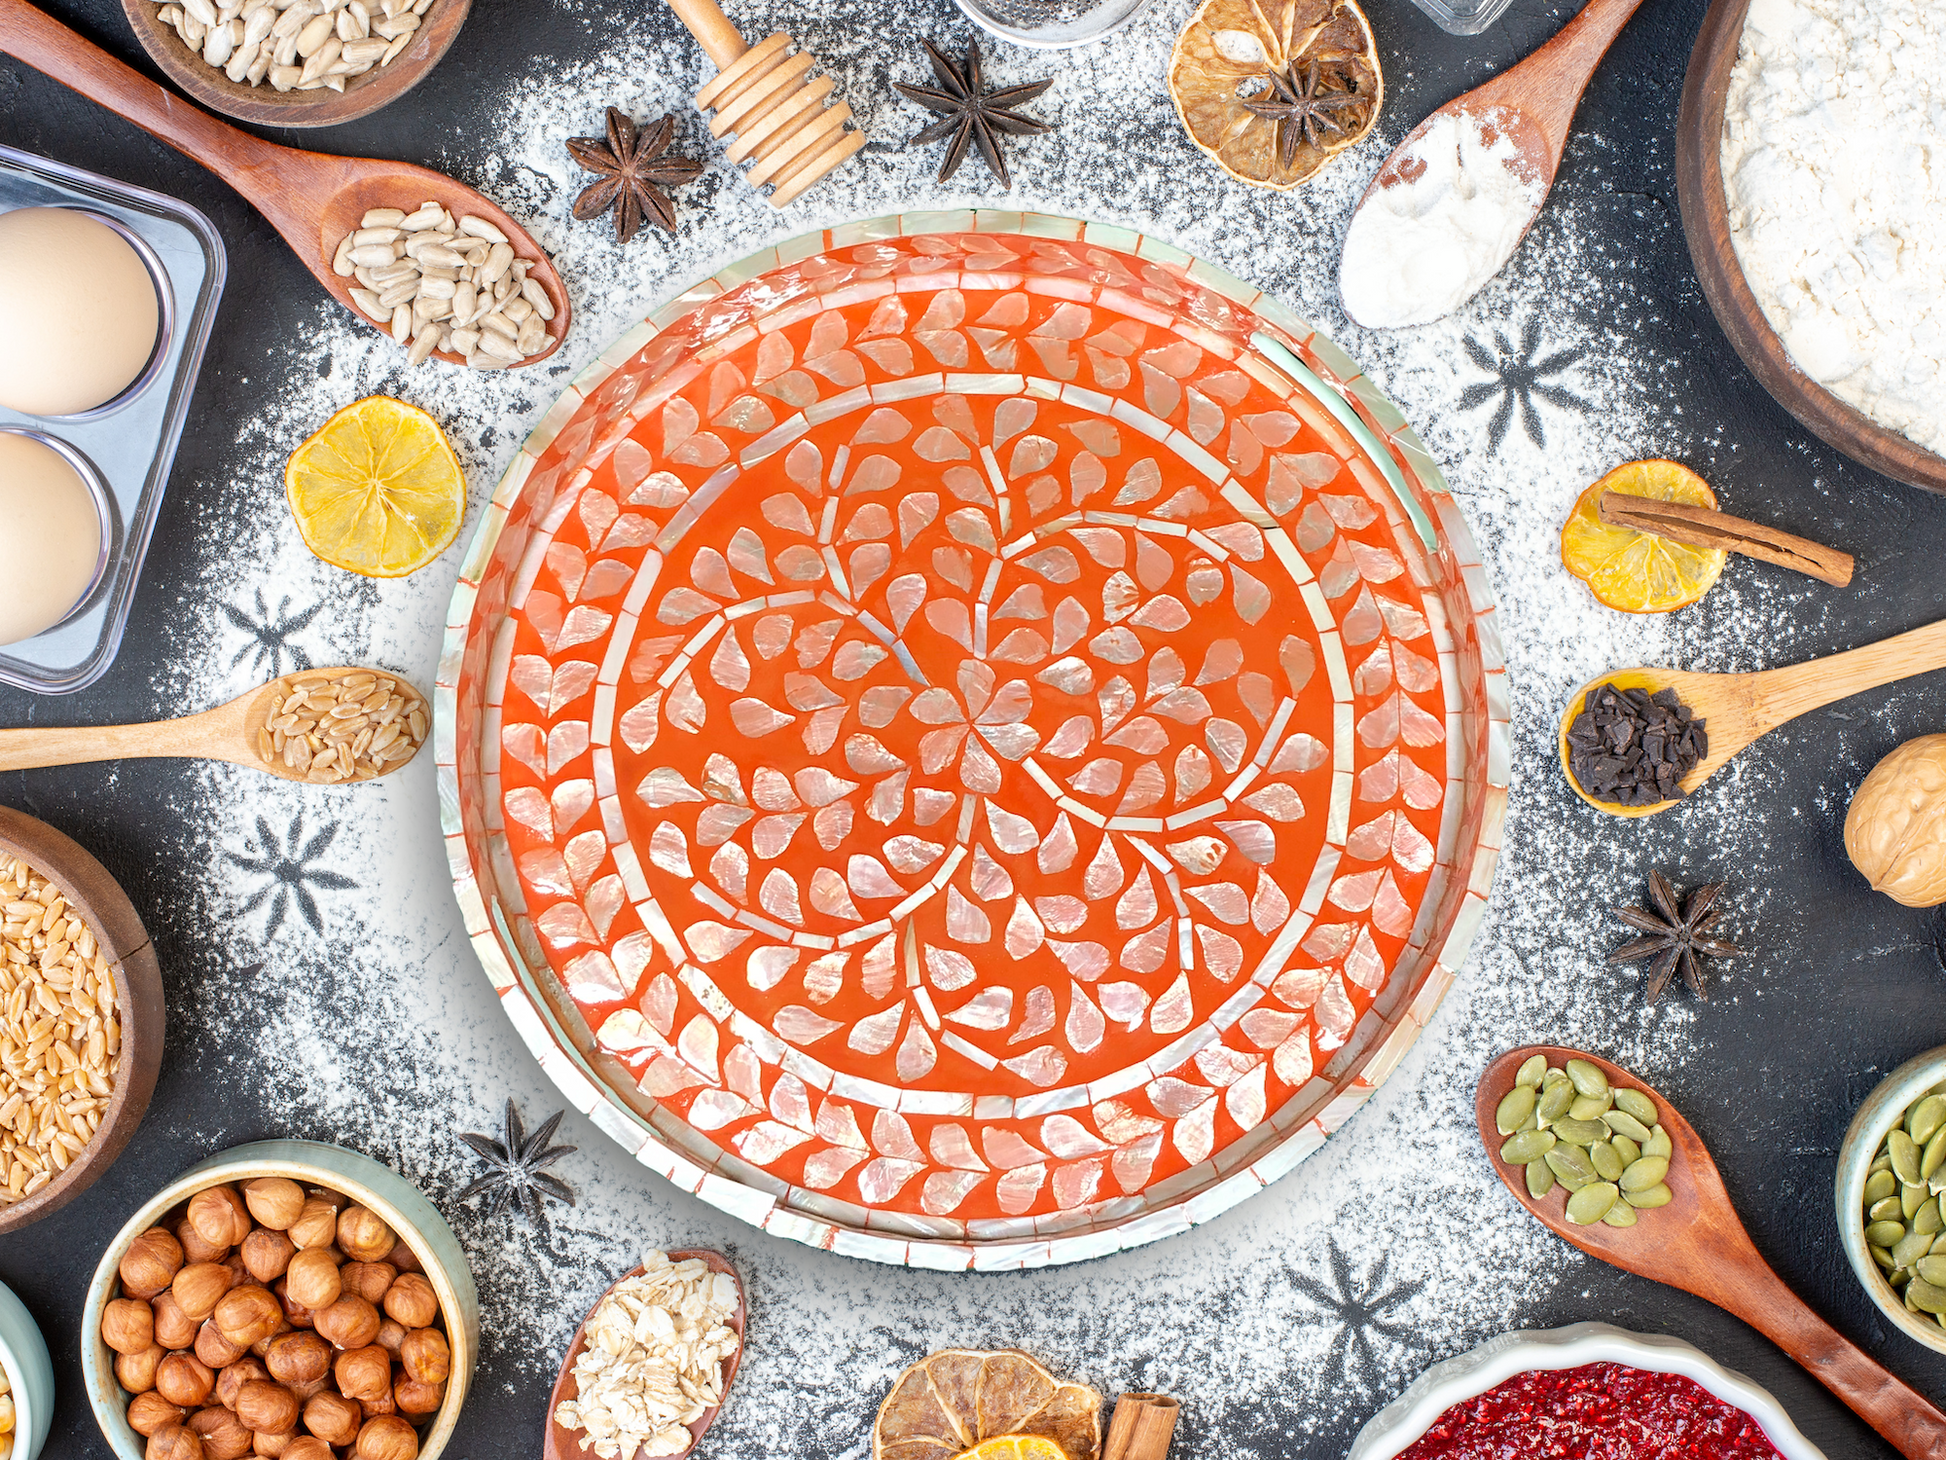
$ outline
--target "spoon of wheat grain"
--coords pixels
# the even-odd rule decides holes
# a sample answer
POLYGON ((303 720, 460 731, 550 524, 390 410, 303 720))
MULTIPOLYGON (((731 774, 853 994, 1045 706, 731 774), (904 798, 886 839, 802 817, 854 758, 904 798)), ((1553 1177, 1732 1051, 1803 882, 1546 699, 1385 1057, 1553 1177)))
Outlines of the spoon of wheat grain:
POLYGON ((227 703, 190 716, 132 726, 0 729, 0 772, 130 758, 178 757, 222 760, 306 784, 341 784, 370 780, 399 769, 414 757, 430 730, 430 709, 424 697, 403 677, 370 668, 343 666, 296 672, 250 690, 227 703))
POLYGON ((1710 752, 1678 783, 1685 794, 1691 793, 1749 744, 1798 716, 1854 694, 1946 666, 1946 619, 1868 645, 1792 666, 1751 673, 1700 673, 1653 667, 1622 668, 1588 681, 1570 696, 1559 720, 1558 745, 1561 764, 1572 790, 1588 804, 1608 814, 1628 818, 1652 815, 1679 804, 1677 798, 1642 807, 1627 807, 1597 799, 1586 792, 1572 775, 1567 733, 1590 691, 1609 683, 1620 689, 1672 690, 1706 725, 1710 752))
MULTIPOLYGON (((565 288, 548 255, 518 222, 480 193, 441 173, 406 163, 335 156, 271 144, 213 118, 120 62, 24 0, 0 0, 0 49, 116 113, 215 172, 253 204, 282 235, 327 291, 367 326, 380 328, 355 305, 349 290, 358 280, 339 276, 332 267, 339 241, 358 228, 369 209, 397 207, 409 212, 434 200, 457 218, 471 215, 500 229, 556 311, 544 349, 509 368, 532 365, 554 353, 565 336, 572 313, 565 288)), ((442 350, 437 357, 463 365, 461 356, 442 350)))
POLYGON ((1784 1284, 1751 1243, 1703 1140, 1664 1095, 1621 1067, 1586 1052, 1540 1045, 1513 1050, 1492 1062, 1482 1074, 1476 1097, 1476 1122, 1493 1169, 1521 1205, 1546 1227, 1576 1247, 1627 1272, 1673 1286, 1714 1303, 1762 1332, 1910 1460, 1946 1460, 1946 1416, 1838 1333, 1784 1284), (1514 1086, 1520 1065, 1537 1053, 1557 1068, 1570 1059, 1586 1060, 1600 1069, 1614 1088, 1637 1088, 1656 1102, 1672 1151, 1665 1182, 1673 1196, 1667 1205, 1642 1212, 1635 1227, 1567 1222, 1561 1187, 1536 1200, 1528 1191, 1523 1167, 1504 1162, 1497 1155, 1506 1139, 1497 1128, 1498 1103, 1514 1086))

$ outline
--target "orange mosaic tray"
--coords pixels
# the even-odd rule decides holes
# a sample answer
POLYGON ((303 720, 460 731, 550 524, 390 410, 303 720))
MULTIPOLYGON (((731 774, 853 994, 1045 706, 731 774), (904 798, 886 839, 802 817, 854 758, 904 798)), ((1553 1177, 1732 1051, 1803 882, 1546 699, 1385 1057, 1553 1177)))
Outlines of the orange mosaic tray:
POLYGON ((859 225, 780 246, 692 291, 619 345, 567 393, 503 481, 458 591, 439 701, 449 843, 473 938, 530 1044, 577 1102, 652 1165, 773 1231, 887 1260, 965 1265, 1067 1261, 1177 1230, 1254 1190, 1322 1140, 1402 1054, 1446 986, 1477 920, 1497 848, 1506 777, 1504 679, 1478 559, 1429 457, 1336 349, 1256 292, 1137 235, 1061 220, 969 213, 859 225))

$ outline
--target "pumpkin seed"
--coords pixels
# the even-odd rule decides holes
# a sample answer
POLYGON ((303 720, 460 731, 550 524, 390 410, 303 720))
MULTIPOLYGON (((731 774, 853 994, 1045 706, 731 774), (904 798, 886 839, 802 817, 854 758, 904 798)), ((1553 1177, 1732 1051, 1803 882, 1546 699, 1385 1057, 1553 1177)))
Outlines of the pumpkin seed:
POLYGON ((1914 1264, 1916 1275, 1937 1286, 1946 1288, 1946 1257, 1928 1256, 1920 1259, 1914 1264))
POLYGON ((1941 1210, 1937 1197, 1929 1200, 1913 1214, 1912 1226, 1914 1231, 1936 1236, 1946 1225, 1946 1220, 1942 1220, 1941 1210))
POLYGON ((1595 1174, 1578 1151, 1571 1147, 1558 1147, 1546 1154, 1545 1162, 1563 1187, 1570 1192, 1576 1192, 1596 1180, 1595 1174), (1569 1157, 1576 1158, 1571 1163, 1569 1157))
POLYGON ((1514 1134, 1500 1149, 1500 1159, 1508 1165, 1526 1165, 1551 1153, 1556 1146, 1556 1137, 1553 1132, 1536 1130, 1514 1134))
POLYGON ((1571 1103, 1568 1114, 1573 1119, 1592 1122, 1601 1118, 1610 1109, 1608 1097, 1579 1096, 1571 1103))
POLYGON ((1520 1068, 1515 1081, 1516 1087, 1533 1088, 1538 1092, 1548 1068, 1545 1055, 1535 1054, 1525 1061, 1520 1068))
POLYGON ((1602 1118, 1612 1132, 1625 1136, 1638 1143, 1647 1141, 1652 1133, 1636 1117, 1625 1111, 1617 1109, 1607 1112, 1602 1118))
POLYGON ((1496 1113, 1497 1130, 1504 1135, 1520 1130, 1534 1114, 1537 1101, 1536 1091, 1531 1086, 1517 1086, 1500 1101, 1496 1113))
POLYGON ((1914 1143, 1924 1148, 1941 1128, 1946 1127, 1946 1097, 1935 1094, 1926 1097, 1915 1104, 1907 1113, 1904 1126, 1914 1143))
POLYGON ((1889 1154, 1881 1154, 1868 1169, 1868 1175, 1891 1170, 1891 1160, 1889 1154))
POLYGON ((1935 1239, 1932 1251, 1934 1255, 1939 1255, 1946 1256, 1946 1235, 1941 1235, 1935 1239))
POLYGON ((1615 1091, 1615 1105, 1633 1117, 1645 1126, 1653 1126, 1660 1117, 1654 1100, 1640 1090, 1623 1088, 1615 1091))
POLYGON ((1929 1255, 1933 1238, 1929 1235, 1912 1231, 1891 1248, 1895 1266, 1903 1268, 1913 1267, 1919 1258, 1929 1255))
POLYGON ((1545 1127, 1566 1114, 1574 1098, 1573 1087, 1565 1080, 1544 1089, 1537 1106, 1537 1112, 1541 1125, 1545 1127))
POLYGON ((1612 1136, 1609 1143, 1620 1157, 1625 1167, 1640 1158, 1641 1150, 1638 1144, 1627 1136, 1617 1134, 1612 1136))
POLYGON ((1606 1076, 1600 1068, 1585 1060, 1571 1059, 1565 1062, 1565 1073, 1575 1089, 1582 1096, 1606 1097, 1610 1087, 1606 1076))
POLYGON ((1901 1288, 1911 1280, 1913 1274, 1909 1269, 1895 1269, 1889 1275, 1888 1280, 1895 1289, 1901 1288))
POLYGON ((1625 1228, 1635 1226, 1637 1221, 1636 1209, 1624 1202, 1617 1201, 1603 1215, 1602 1222, 1612 1227, 1625 1228))
POLYGON ((1560 1140, 1575 1145, 1587 1145, 1599 1140, 1605 1140, 1609 1134, 1608 1129, 1603 1123, 1596 1121, 1577 1120, 1571 1117, 1563 1117, 1553 1123, 1552 1130, 1560 1140))
POLYGON ((1626 1165, 1611 1144, 1598 1141, 1588 1147, 1587 1154, 1598 1175, 1605 1181, 1619 1181, 1626 1165))
POLYGON ((1921 1160, 1921 1178, 1931 1181, 1943 1162, 1946 1162, 1946 1127, 1942 1127, 1925 1146, 1921 1160))
POLYGON ((1624 1191, 1621 1196, 1630 1205, 1640 1210, 1658 1208, 1669 1204, 1673 1199, 1673 1191, 1665 1184, 1658 1184, 1639 1191, 1624 1191))
POLYGON ((1946 1312, 1946 1289, 1915 1276, 1906 1287, 1905 1294, 1908 1303, 1919 1310, 1936 1316, 1946 1312))
POLYGON ((1672 1141, 1663 1126, 1658 1123, 1652 1127, 1649 1136, 1642 1143, 1644 1156, 1658 1155, 1667 1158, 1673 1155, 1672 1141))
POLYGON ((1531 1198, 1541 1200, 1549 1194, 1555 1184, 1555 1176, 1544 1160, 1538 1159, 1528 1163, 1525 1168, 1526 1186, 1531 1198))
POLYGON ((1893 1170, 1903 1184, 1917 1184, 1923 1180, 1920 1171, 1920 1152, 1912 1138, 1901 1128, 1895 1128, 1888 1135, 1886 1144, 1893 1170))
POLYGON ((1619 1199, 1620 1194, 1615 1184, 1603 1181, 1588 1185, 1570 1195, 1566 1204, 1566 1217, 1569 1222, 1578 1225, 1589 1225, 1602 1219, 1619 1199))
POLYGON ((1929 1188, 1920 1184, 1902 1185, 1900 1195, 1903 1217, 1908 1222, 1930 1196, 1929 1188))
POLYGON ((1864 1234, 1868 1243, 1891 1249, 1906 1235, 1906 1229, 1901 1222, 1885 1220, 1875 1222, 1867 1226, 1864 1234))
MULTIPOLYGON (((1868 1243, 1868 1251, 1875 1262, 1888 1273, 1892 1271, 1895 1265, 1890 1252, 1879 1246, 1868 1243)), ((1946 1277, 1946 1271, 1941 1274, 1946 1277)))
POLYGON ((1662 1183, 1669 1169, 1669 1160, 1663 1157, 1643 1157, 1628 1167, 1620 1176, 1620 1185, 1624 1191, 1641 1191, 1662 1183))
POLYGON ((1897 1194, 1899 1182, 1888 1169, 1874 1172, 1868 1177, 1864 1190, 1864 1199, 1868 1206, 1897 1194))
POLYGON ((1868 1221, 1902 1220, 1904 1214, 1901 1200, 1895 1195, 1872 1204, 1867 1211, 1868 1221))

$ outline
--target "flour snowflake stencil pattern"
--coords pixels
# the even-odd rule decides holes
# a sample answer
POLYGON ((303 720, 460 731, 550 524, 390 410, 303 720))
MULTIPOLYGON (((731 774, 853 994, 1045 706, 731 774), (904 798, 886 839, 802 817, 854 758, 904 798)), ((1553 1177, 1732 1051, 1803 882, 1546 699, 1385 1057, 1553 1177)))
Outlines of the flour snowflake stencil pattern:
POLYGON ((305 630, 323 609, 321 601, 298 613, 291 612, 289 596, 281 598, 275 614, 270 611, 265 593, 260 588, 255 591, 255 614, 230 604, 221 605, 221 611, 232 625, 249 636, 232 658, 229 666, 236 669, 249 659, 252 671, 266 671, 271 679, 286 673, 286 658, 291 670, 302 671, 314 667, 306 651, 290 642, 291 637, 305 630))
POLYGON ((225 852, 226 861, 263 879, 238 910, 247 916, 266 906, 269 911, 262 937, 267 943, 279 933, 292 906, 314 932, 323 932, 323 920, 314 895, 315 890, 350 890, 358 885, 352 878, 316 864, 330 848, 339 830, 338 822, 329 823, 305 838, 303 816, 297 815, 280 838, 265 817, 257 817, 256 856, 225 852))
POLYGON ((1544 449, 1547 444, 1544 415, 1536 401, 1560 410, 1580 414, 1595 410, 1594 404, 1570 390, 1561 377, 1586 356, 1586 348, 1562 348, 1542 354, 1543 340, 1539 319, 1529 319, 1516 345, 1504 331, 1494 331, 1492 349, 1469 334, 1462 345, 1471 362, 1493 379, 1468 385, 1462 390, 1458 404, 1463 411, 1476 411, 1491 402, 1494 408, 1487 420, 1488 451, 1498 452, 1516 418, 1524 435, 1535 447, 1544 449))
POLYGON ((1425 925, 1455 835, 1453 637, 1413 524, 1348 433, 1221 335, 1249 327, 1211 295, 1197 339, 1158 326, 1158 307, 1102 303, 1113 280, 1162 300, 1166 271, 1140 282, 1114 257, 970 235, 810 261, 821 299, 699 349, 677 329, 657 338, 554 439, 527 485, 538 496, 489 692, 493 807, 524 905, 513 911, 590 1030, 598 1075, 681 1120, 680 1143, 739 1179, 929 1234, 1022 1232, 1118 1209, 1171 1182, 1195 1181, 1324 1075, 1425 925))
POLYGON ((1321 1392, 1328 1393, 1340 1382, 1372 1385, 1377 1371, 1377 1344, 1381 1341, 1405 1350, 1419 1346, 1422 1338, 1399 1311, 1424 1289, 1424 1280, 1387 1284, 1391 1255, 1383 1252, 1369 1272, 1358 1278, 1353 1275, 1350 1263, 1334 1238, 1327 1241, 1329 1284, 1286 1267, 1291 1286, 1314 1308, 1320 1321, 1335 1331, 1324 1363, 1317 1371, 1321 1392))

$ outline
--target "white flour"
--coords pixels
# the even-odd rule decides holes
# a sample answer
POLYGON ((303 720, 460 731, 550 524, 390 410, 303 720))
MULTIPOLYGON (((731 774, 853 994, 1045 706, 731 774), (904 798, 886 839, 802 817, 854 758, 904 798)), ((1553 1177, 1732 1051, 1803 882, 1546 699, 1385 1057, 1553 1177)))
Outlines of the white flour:
POLYGON ((1946 451, 1946 171, 1940 166, 1946 137, 1946 9, 1933 0, 1753 0, 1726 102, 1722 163, 1736 255, 1766 317, 1801 370, 1851 405, 1929 449, 1946 451))
POLYGON ((1370 328, 1395 328, 1427 323, 1447 315, 1473 297, 1507 263, 1545 194, 1540 183, 1516 170, 1517 151, 1509 135, 1495 125, 1494 110, 1478 117, 1466 112, 1438 114, 1399 165, 1400 183, 1380 189, 1355 216, 1346 237, 1339 277, 1344 308, 1351 318, 1370 328))

